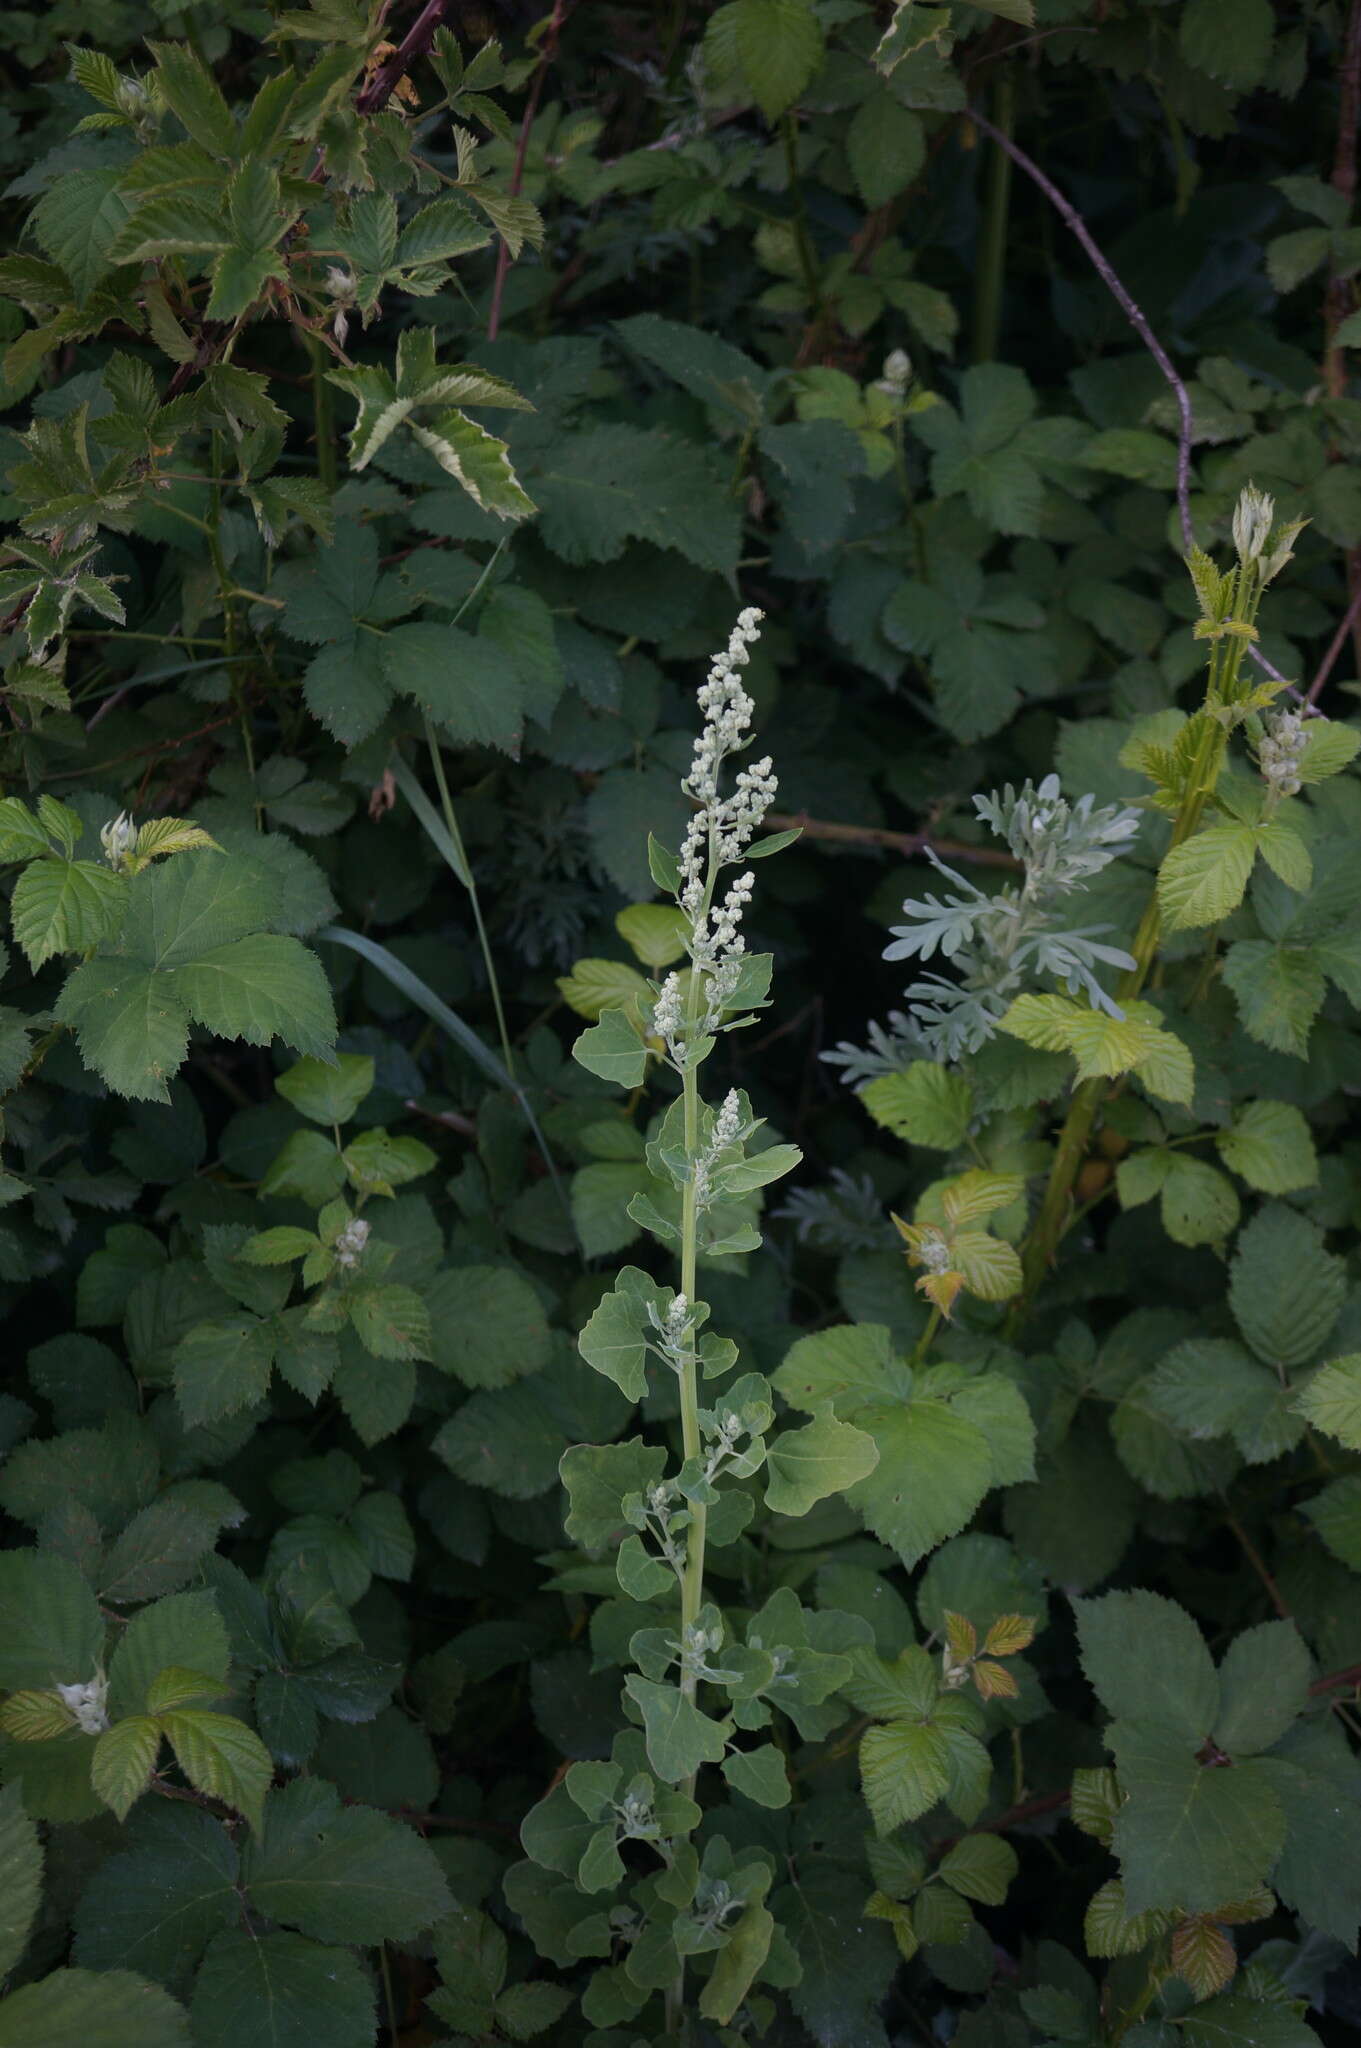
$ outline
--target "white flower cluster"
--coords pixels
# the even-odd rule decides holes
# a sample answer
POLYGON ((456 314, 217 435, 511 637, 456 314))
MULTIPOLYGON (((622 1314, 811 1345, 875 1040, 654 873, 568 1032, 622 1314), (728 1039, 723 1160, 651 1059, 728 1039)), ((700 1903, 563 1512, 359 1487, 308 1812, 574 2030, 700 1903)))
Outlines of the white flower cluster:
POLYGON ((684 1020, 680 978, 676 971, 672 970, 661 985, 653 1010, 651 1027, 653 1035, 661 1038, 672 1048, 683 1033, 684 1020))
POLYGON ((101 845, 109 865, 116 869, 122 868, 137 839, 137 828, 130 813, 123 811, 100 830, 101 845))
POLYGON ((370 1233, 370 1225, 364 1218, 355 1218, 348 1223, 336 1239, 334 1249, 336 1263, 343 1268, 352 1268, 357 1265, 366 1247, 370 1233))
POLYGON ((57 1685, 56 1689, 63 1702, 72 1714, 78 1727, 87 1734, 98 1735, 108 1728, 109 1724, 106 1708, 107 1692, 107 1680, 102 1673, 97 1672, 89 1681, 57 1685))
POLYGON ((1295 795, 1302 786, 1299 767, 1309 737, 1304 713, 1286 708, 1274 714, 1267 721, 1267 732, 1258 749, 1258 767, 1273 796, 1285 797, 1295 795))
POLYGON ((1240 494, 1232 518, 1232 537, 1240 563, 1245 568, 1252 564, 1262 585, 1271 582, 1292 558, 1294 541, 1307 520, 1296 520, 1274 528, 1275 504, 1271 496, 1249 483, 1240 494))
POLYGON ((716 1115, 707 1145, 693 1167, 696 1207, 705 1208, 710 1200, 712 1171, 724 1151, 737 1142, 742 1132, 742 1115, 740 1101, 736 1090, 730 1090, 716 1115))
POLYGON ((673 1370, 679 1371, 689 1357, 693 1347, 691 1306, 685 1292, 677 1293, 663 1314, 653 1303, 648 1305, 648 1319, 658 1338, 657 1348, 673 1370))
MULTIPOLYGON (((748 607, 740 613, 726 648, 715 659, 697 697, 704 721, 682 789, 696 804, 679 854, 679 902, 691 925, 690 952, 695 972, 705 977, 704 1009, 694 1026, 701 1034, 716 1029, 737 983, 746 947, 740 921, 753 893, 754 877, 748 870, 732 882, 717 907, 711 903, 717 871, 739 863, 776 795, 778 784, 768 755, 738 773, 730 796, 719 794, 723 762, 747 744, 754 706, 739 677, 760 634, 761 611, 748 607)), ((679 973, 672 971, 661 985, 653 1011, 652 1029, 674 1052, 686 1026, 679 973)))

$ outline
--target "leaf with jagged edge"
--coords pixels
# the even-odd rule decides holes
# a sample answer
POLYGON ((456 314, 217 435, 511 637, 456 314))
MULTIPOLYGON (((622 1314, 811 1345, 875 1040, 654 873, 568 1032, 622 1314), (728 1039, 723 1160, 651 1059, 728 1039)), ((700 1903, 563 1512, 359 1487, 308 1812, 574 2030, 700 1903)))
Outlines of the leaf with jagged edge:
POLYGON ((0 1792, 0 1982, 9 1975, 22 1956, 42 1893, 43 1853, 35 1825, 24 1811, 21 1786, 13 1783, 0 1792))
POLYGON ((254 2048, 309 2048, 323 2040, 328 2048, 370 2048, 375 2039, 374 1994, 371 1978, 358 1957, 346 1949, 276 1930, 263 1933, 232 1928, 213 1936, 195 1982, 191 2004, 196 2048, 235 2048, 248 2039, 254 2048))
POLYGON ((91 1781, 95 1791, 121 1822, 125 1820, 132 1807, 147 1787, 161 1742, 161 1727, 150 1715, 136 1715, 118 1722, 101 1734, 96 1743, 91 1766, 91 1781))
POLYGON ((246 1816, 257 1834, 263 1825, 263 1802, 274 1772, 273 1759, 256 1732, 234 1716, 196 1708, 180 1708, 159 1715, 160 1726, 169 1740, 181 1769, 197 1791, 221 1800, 246 1816))
POLYGON ((16 883, 10 908, 14 937, 35 970, 51 957, 64 952, 87 954, 102 942, 116 936, 127 902, 127 885, 123 877, 97 862, 53 858, 31 861, 16 883))
POLYGON ((0 2048, 39 2048, 39 2044, 80 2044, 80 2048, 149 2048, 192 2048, 188 2017, 181 2006, 160 1987, 124 1970, 96 1971, 64 1967, 0 1999, 0 2048))
POLYGON ((451 1908, 452 1900, 444 1875, 431 1849, 408 1825, 365 1805, 342 1806, 337 1792, 322 1780, 300 1779, 267 1797, 264 1832, 245 1852, 243 1878, 253 1908, 320 1941, 371 1944, 414 1939, 451 1908))

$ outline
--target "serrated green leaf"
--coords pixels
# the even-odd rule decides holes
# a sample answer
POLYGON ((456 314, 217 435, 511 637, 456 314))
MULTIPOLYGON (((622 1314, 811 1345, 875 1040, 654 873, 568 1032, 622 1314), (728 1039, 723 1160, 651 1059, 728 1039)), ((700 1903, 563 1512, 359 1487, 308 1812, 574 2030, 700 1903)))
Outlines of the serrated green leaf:
POLYGON ((267 1391, 273 1360, 273 1335, 270 1323, 244 1313, 199 1324, 181 1340, 175 1351, 175 1390, 187 1426, 194 1427, 219 1420, 259 1401, 267 1391))
POLYGON ((1258 837, 1253 828, 1235 821, 1210 826, 1168 853, 1158 873, 1158 899, 1164 920, 1172 931, 1215 924, 1227 916, 1242 899, 1258 848, 1258 837))
POLYGON ((1213 1731, 1216 1746, 1232 1756, 1252 1756, 1274 1746, 1308 1705, 1311 1662, 1307 1646, 1292 1622, 1277 1620, 1261 1624, 1235 1637, 1220 1665, 1220 1707, 1213 1731))
POLYGON ((80 2048, 127 2048, 134 2041, 138 2048, 192 2048, 188 2017, 181 2006, 159 1987, 123 1970, 58 1969, 38 1982, 23 1986, 0 2002, 0 2048, 39 2048, 39 2044, 80 2044, 80 2048))
POLYGON ((1361 1354, 1350 1354, 1332 1361, 1315 1374, 1295 1398, 1293 1406, 1315 1426, 1336 1437, 1350 1450, 1361 1450, 1361 1354))
POLYGON ((1285 1832, 1284 1816, 1274 1789, 1270 1764, 1249 1758, 1228 1769, 1204 1768, 1189 1750, 1157 1728, 1126 1721, 1118 1725, 1113 1736, 1118 1777, 1126 1800, 1115 1820, 1113 1848, 1120 1861, 1128 1910, 1135 1913, 1153 1909, 1211 1913, 1225 1902, 1248 1896, 1265 1878, 1281 1849, 1285 1832))
POLYGON ((13 934, 33 969, 61 952, 87 953, 116 934, 125 909, 127 886, 121 875, 94 862, 57 859, 31 861, 16 882, 11 905, 13 934))
POLYGON ((880 1447, 876 1469, 847 1492, 851 1504, 880 1539, 892 1547, 910 1570, 930 1549, 966 1525, 993 1480, 993 1457, 983 1431, 940 1400, 914 1399, 904 1407, 868 1408, 857 1413, 857 1423, 880 1447))
POLYGON ((1344 1263, 1324 1250, 1320 1231, 1309 1220, 1275 1202, 1261 1209, 1239 1236, 1230 1276, 1230 1303, 1244 1339, 1267 1365, 1290 1367, 1308 1362, 1325 1344, 1347 1293, 1344 1263))
POLYGON ((431 1362, 470 1387, 498 1387, 542 1369, 549 1362, 550 1336, 543 1305, 523 1275, 507 1267, 466 1266, 451 1268, 437 1277, 426 1295, 431 1315, 431 1362))
POLYGON ((197 2048, 230 2048, 247 2039, 263 2048, 311 2048, 323 2036, 329 2048, 371 2048, 376 2035, 372 1984, 357 1957, 348 1951, 287 1932, 245 1932, 232 1928, 213 1937, 195 1982, 191 2007, 197 2048))
POLYGON ((1074 1602, 1083 1668, 1107 1712, 1119 1721, 1159 1727, 1166 1742, 1193 1753, 1211 1732, 1219 1705, 1219 1685, 1205 1641, 1192 1618, 1173 1602, 1148 1591, 1110 1593, 1101 1599, 1074 1602))
POLYGON ((274 1772, 273 1759, 255 1732, 236 1717, 206 1710, 184 1708, 161 1714, 160 1723, 188 1780, 197 1790, 220 1800, 244 1814, 258 1834, 263 1824, 263 1801, 274 1772))
POLYGON ((1254 1188, 1267 1194, 1282 1194, 1317 1185, 1318 1163, 1308 1125, 1299 1109, 1287 1103, 1256 1101, 1244 1105, 1236 1114, 1231 1129, 1215 1137, 1223 1161, 1254 1188))
POLYGON ((1000 1905, 1019 1867, 1019 1859, 1010 1844, 997 1835, 967 1835, 947 1852, 939 1866, 939 1876, 954 1890, 967 1898, 989 1906, 1000 1905))
POLYGON ((93 1676, 102 1654, 104 1629, 94 1594, 76 1567, 66 1559, 48 1552, 8 1549, 0 1553, 0 1686, 8 1690, 47 1689, 61 1683, 83 1683, 93 1676))
POLYGON ((950 1783, 950 1750, 943 1730, 929 1724, 903 1721, 869 1729, 860 1742, 861 1783, 878 1835, 885 1836, 904 1823, 921 1817, 945 1795, 950 1783))
POLYGON ((0 1980, 9 1975, 23 1954, 42 1891, 43 1855, 36 1828, 23 1809, 21 1786, 13 1784, 0 1791, 0 1980))
POLYGON ((973 1113, 972 1091, 965 1079, 933 1061, 916 1061, 902 1071, 877 1077, 864 1088, 860 1097, 875 1121, 910 1143, 948 1152, 963 1142, 973 1113))
POLYGON ((161 1744, 161 1728, 152 1717, 141 1715, 122 1720, 103 1732, 96 1742, 91 1767, 91 1781, 96 1793, 122 1822, 146 1788, 161 1744))
POLYGON ((299 1780, 267 1798, 263 1837, 248 1848, 243 1874, 250 1897, 259 1911, 320 1941, 365 1944, 411 1940, 451 1908, 450 1893, 433 1853, 409 1826, 361 1804, 342 1807, 334 1789, 318 1780, 299 1780))

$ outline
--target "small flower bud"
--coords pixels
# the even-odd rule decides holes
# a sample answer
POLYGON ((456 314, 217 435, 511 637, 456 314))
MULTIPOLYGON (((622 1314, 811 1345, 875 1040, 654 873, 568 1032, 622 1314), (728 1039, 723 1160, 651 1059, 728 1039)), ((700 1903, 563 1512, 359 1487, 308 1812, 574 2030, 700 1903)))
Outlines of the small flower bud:
POLYGON ((1232 525, 1233 540, 1240 562, 1244 565, 1260 556, 1269 538, 1274 518, 1274 500, 1250 483, 1242 491, 1234 511, 1232 525))
POLYGON ((876 382, 876 388, 895 398, 901 398, 912 380, 913 368, 910 356, 902 348, 894 348, 885 359, 881 376, 876 382))
POLYGON ((110 866, 118 869, 124 866, 135 845, 137 829, 130 813, 123 811, 101 830, 100 837, 105 856, 110 866))

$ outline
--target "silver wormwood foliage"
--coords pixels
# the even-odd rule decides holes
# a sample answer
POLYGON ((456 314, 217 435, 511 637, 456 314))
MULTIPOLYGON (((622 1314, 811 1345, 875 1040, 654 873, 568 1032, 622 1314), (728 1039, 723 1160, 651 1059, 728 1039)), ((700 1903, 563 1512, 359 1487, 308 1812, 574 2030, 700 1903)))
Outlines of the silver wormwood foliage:
POLYGON ((956 979, 931 973, 906 988, 910 1017, 893 1016, 891 1035, 871 1026, 872 1052, 843 1044, 824 1056, 855 1085, 905 1062, 902 1055, 954 1060, 987 1042, 1012 999, 1036 981, 1053 980, 1111 1016, 1122 1014, 1097 977, 1100 967, 1131 968, 1134 963, 1126 951, 1100 942, 1109 925, 1068 925, 1069 898, 1134 843, 1141 822, 1138 811, 1120 806, 1098 806, 1090 793, 1071 803, 1062 794, 1058 776, 1050 775, 1036 787, 1030 781, 973 798, 975 811, 1022 864, 1023 879, 989 895, 926 849, 929 860, 954 888, 942 900, 932 894, 903 903, 909 923, 895 928, 883 958, 927 961, 938 955, 956 970, 956 979))

